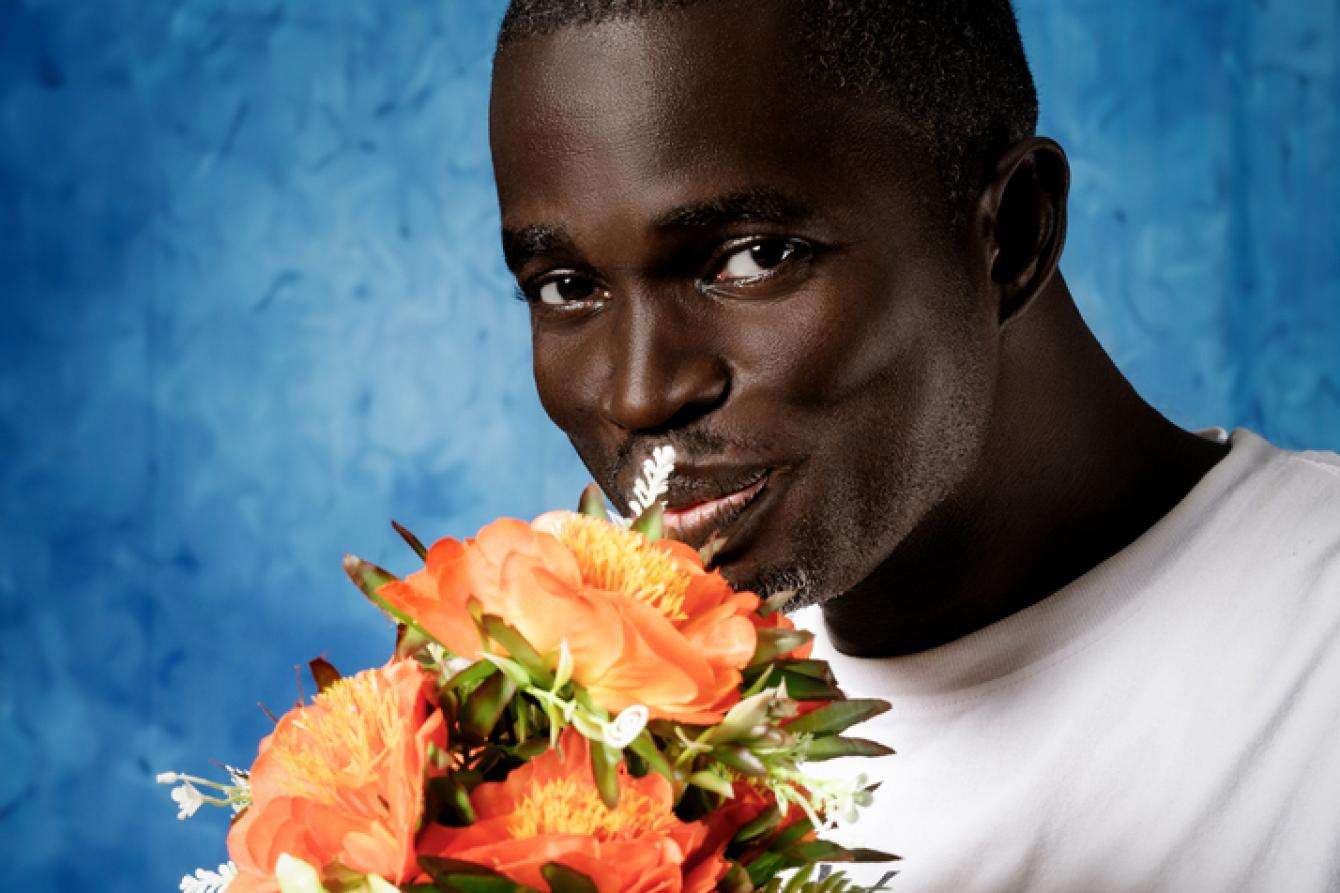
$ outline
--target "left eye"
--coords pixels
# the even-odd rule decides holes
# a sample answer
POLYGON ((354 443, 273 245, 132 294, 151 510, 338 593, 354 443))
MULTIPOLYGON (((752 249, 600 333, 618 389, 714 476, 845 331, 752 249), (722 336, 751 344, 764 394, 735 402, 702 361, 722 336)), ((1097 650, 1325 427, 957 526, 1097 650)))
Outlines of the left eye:
POLYGON ((749 243, 727 254, 714 277, 714 283, 746 281, 765 277, 790 260, 801 250, 798 242, 782 239, 766 239, 749 243))

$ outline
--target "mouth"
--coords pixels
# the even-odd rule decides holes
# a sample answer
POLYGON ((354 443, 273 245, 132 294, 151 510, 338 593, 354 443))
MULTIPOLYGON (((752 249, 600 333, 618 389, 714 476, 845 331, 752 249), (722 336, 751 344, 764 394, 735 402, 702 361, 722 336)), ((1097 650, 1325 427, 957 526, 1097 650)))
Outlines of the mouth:
POLYGON ((762 469, 748 476, 741 482, 730 485, 729 489, 706 498, 677 497, 673 493, 663 516, 664 531, 671 537, 695 547, 703 545, 713 533, 719 532, 733 523, 745 513, 765 490, 772 469, 762 469))

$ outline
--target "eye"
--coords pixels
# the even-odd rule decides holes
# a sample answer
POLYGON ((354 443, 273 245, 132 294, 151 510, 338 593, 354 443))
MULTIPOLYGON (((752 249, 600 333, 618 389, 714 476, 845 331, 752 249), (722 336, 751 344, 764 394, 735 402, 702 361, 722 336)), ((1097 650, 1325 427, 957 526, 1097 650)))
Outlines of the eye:
POLYGON ((532 299, 549 306, 560 306, 588 301, 595 297, 598 289, 595 283, 589 278, 573 273, 560 273, 543 280, 533 287, 532 299))
POLYGON ((716 283, 738 283, 765 278, 773 274, 778 268, 798 258, 805 250, 804 244, 796 240, 779 238, 766 238, 755 240, 739 247, 725 255, 712 281, 716 283))

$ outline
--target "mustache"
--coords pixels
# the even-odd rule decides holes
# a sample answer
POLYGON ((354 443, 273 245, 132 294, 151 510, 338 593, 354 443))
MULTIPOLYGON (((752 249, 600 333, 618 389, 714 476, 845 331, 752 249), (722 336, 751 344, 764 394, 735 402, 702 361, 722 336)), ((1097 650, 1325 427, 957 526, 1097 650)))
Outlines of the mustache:
POLYGON ((677 463, 688 463, 706 457, 718 456, 733 451, 749 452, 751 445, 747 441, 705 428, 679 430, 655 435, 630 435, 619 444, 612 455, 602 456, 598 450, 590 453, 598 462, 587 462, 588 468, 606 490, 606 494, 618 505, 624 506, 626 495, 619 488, 630 488, 641 473, 642 463, 656 447, 668 445, 674 449, 677 463))

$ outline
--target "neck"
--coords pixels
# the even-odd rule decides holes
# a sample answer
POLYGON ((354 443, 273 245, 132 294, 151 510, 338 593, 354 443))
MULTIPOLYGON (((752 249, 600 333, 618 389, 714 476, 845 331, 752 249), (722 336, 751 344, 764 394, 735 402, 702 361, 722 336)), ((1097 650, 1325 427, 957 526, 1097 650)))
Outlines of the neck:
POLYGON ((1045 598, 1128 545, 1164 516, 1224 454, 1227 449, 1174 426, 1139 397, 1087 329, 1059 273, 1028 309, 1002 332, 1001 363, 994 411, 974 472, 905 538, 892 555, 859 585, 824 605, 825 624, 836 647, 847 654, 889 656, 928 649, 971 633, 1045 598))

